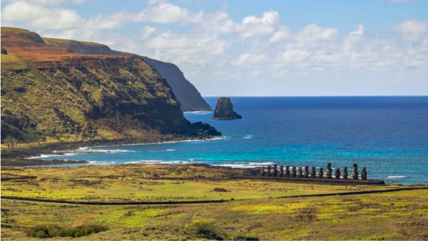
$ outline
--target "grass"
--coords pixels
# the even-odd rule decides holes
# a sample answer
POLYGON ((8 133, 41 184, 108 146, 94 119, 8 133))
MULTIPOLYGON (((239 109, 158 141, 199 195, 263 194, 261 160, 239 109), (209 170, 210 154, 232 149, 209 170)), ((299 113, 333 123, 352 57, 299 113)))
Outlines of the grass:
POLYGON ((2 168, 2 175, 22 175, 37 176, 37 179, 2 182, 2 196, 14 196, 55 200, 103 202, 151 202, 221 200, 235 200, 269 198, 288 196, 371 190, 383 190, 393 188, 392 186, 342 186, 303 184, 261 181, 221 179, 217 181, 198 178, 197 176, 216 178, 232 175, 243 175, 244 170, 236 170, 224 168, 212 168, 208 166, 193 166, 189 165, 183 166, 155 165, 126 165, 122 166, 97 166, 63 167, 54 168, 50 167, 30 168, 2 168), (190 178, 190 180, 166 180, 161 177, 174 178, 190 178))
POLYGON ((63 44, 79 43, 83 45, 92 46, 106 46, 106 45, 98 43, 85 41, 81 41, 68 39, 48 38, 43 38, 44 41, 48 44, 54 43, 63 44))
POLYGON ((239 237, 255 237, 261 240, 282 240, 287 239, 330 240, 361 239, 365 240, 400 239, 427 240, 428 230, 424 228, 428 223, 428 190, 415 190, 392 193, 363 195, 342 197, 321 197, 278 199, 259 199, 215 204, 195 205, 106 206, 63 205, 6 200, 2 199, 2 210, 10 211, 2 211, 2 223, 13 225, 22 228, 2 228, 2 239, 7 240, 26 239, 27 235, 21 230, 40 225, 55 225, 65 227, 78 227, 84 225, 102 225, 108 227, 107 231, 94 234, 79 239, 103 240, 122 239, 206 239, 213 238, 229 240, 239 237), (378 203, 393 203, 396 205, 383 206, 378 203))
POLYGON ((385 190, 397 187, 391 186, 343 186, 317 185, 266 181, 234 180, 226 179, 232 175, 246 175, 251 169, 216 168, 205 165, 124 165, 118 166, 45 167, 33 168, 11 167, 2 167, 2 177, 26 175, 38 178, 1 182, 2 196, 30 197, 56 200, 95 201, 125 203, 129 201, 190 201, 218 199, 235 200, 222 203, 191 204, 109 205, 83 205, 48 203, 13 200, 2 198, 1 232, 2 240, 23 240, 39 236, 52 236, 56 239, 64 239, 103 240, 129 239, 144 240, 180 240, 184 239, 199 240, 205 239, 242 240, 248 239, 271 240, 305 239, 310 240, 364 240, 403 239, 424 240, 428 239, 428 229, 424 228, 428 223, 428 189, 395 192, 341 196, 277 198, 283 196, 370 190, 385 190), (102 232, 82 232, 83 227, 105 227, 102 232), (58 237, 59 230, 67 230, 68 237, 58 237), (51 235, 47 227, 54 227, 51 235), (89 235, 79 237, 83 233, 89 235))
POLYGON ((29 69, 29 67, 25 61, 24 61, 15 54, 10 52, 7 53, 9 54, 1 54, 1 65, 2 69, 15 70, 20 70, 29 69))

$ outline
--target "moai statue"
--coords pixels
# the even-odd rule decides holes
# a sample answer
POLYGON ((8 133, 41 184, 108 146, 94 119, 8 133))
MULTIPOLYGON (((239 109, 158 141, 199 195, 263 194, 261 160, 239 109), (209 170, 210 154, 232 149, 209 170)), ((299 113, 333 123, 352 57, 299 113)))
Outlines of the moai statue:
POLYGON ((290 177, 290 173, 289 166, 286 166, 285 172, 284 175, 286 177, 290 177))
POLYGON ((338 167, 336 167, 335 175, 335 179, 340 179, 340 168, 338 167))
POLYGON ((276 163, 273 168, 273 176, 276 177, 277 177, 278 173, 277 166, 276 163))
POLYGON ((261 170, 261 175, 264 176, 265 176, 266 173, 265 172, 264 165, 261 170))
POLYGON ((348 172, 347 167, 343 167, 343 179, 347 179, 348 177, 348 172))
POLYGON ((323 169, 321 166, 319 169, 318 178, 323 178, 324 174, 323 169))
POLYGON ((267 170, 269 178, 271 175, 271 169, 270 165, 268 165, 268 169, 267 170))
POLYGON ((303 176, 302 171, 302 167, 299 166, 297 172, 297 176, 298 178, 302 178, 303 176))
POLYGON ((284 177, 284 172, 282 164, 280 167, 280 173, 279 177, 284 177))
POLYGON ((315 178, 316 176, 316 172, 315 167, 311 167, 311 171, 310 176, 311 178, 315 178))
POLYGON ((326 178, 331 178, 332 176, 332 174, 331 163, 327 163, 326 174, 326 178))
POLYGON ((304 177, 307 178, 309 177, 309 166, 305 166, 304 169, 304 177))
POLYGON ((355 162, 353 165, 353 170, 352 179, 358 180, 358 166, 355 162))
POLYGON ((363 180, 367 180, 367 174, 366 167, 363 167, 361 173, 361 179, 363 180))
POLYGON ((294 166, 292 166, 291 177, 296 177, 296 167, 294 166))

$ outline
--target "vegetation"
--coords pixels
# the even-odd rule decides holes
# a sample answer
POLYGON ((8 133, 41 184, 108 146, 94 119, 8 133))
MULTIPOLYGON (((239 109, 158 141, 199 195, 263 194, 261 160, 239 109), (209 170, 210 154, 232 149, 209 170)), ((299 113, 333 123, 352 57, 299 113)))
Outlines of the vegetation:
POLYGON ((19 139, 16 138, 11 136, 7 136, 5 139, 6 144, 8 148, 8 149, 12 149, 16 147, 17 147, 17 146, 19 143, 19 139))
POLYGON ((138 202, 178 202, 212 200, 236 200, 274 198, 278 197, 327 193, 354 192, 397 188, 393 186, 351 186, 329 185, 318 185, 299 183, 290 183, 244 180, 231 180, 226 177, 234 175, 248 175, 249 169, 237 169, 214 167, 206 165, 185 165, 181 166, 163 165, 125 165, 123 166, 99 166, 23 168, 17 167, 7 167, 3 166, 1 172, 2 176, 16 175, 21 176, 37 176, 37 179, 2 182, 2 196, 14 196, 52 200, 61 200, 79 202, 96 202, 115 203, 138 202))
MULTIPOLYGON (((26 30, 11 28, 2 28, 2 46, 7 48, 8 54, 1 54, 2 95, 1 102, 2 127, 1 138, 3 144, 7 135, 29 143, 74 142, 96 140, 146 139, 151 136, 156 137, 166 134, 178 134, 190 136, 195 134, 195 130, 183 116, 180 107, 165 79, 147 63, 139 58, 131 56, 95 55, 83 55, 75 53, 64 47, 46 44, 38 34, 26 30)), ((85 46, 93 43, 80 43, 85 46)))
POLYGON ((93 233, 97 233, 108 230, 108 228, 104 226, 98 225, 84 225, 76 227, 70 228, 62 228, 56 225, 40 225, 27 230, 26 231, 27 235, 38 238, 42 238, 63 237, 72 237, 76 238, 89 235, 93 233))
POLYGON ((294 240, 298 239, 317 240, 382 240, 401 239, 426 240, 428 236, 428 229, 424 228, 428 223, 428 190, 414 190, 380 194, 360 195, 279 199, 269 198, 197 205, 157 205, 135 206, 102 206, 68 205, 20 201, 2 199, 2 224, 13 226, 10 228, 2 227, 2 240, 20 240, 27 239, 27 234, 21 231, 36 225, 56 225, 60 227, 78 227, 84 225, 97 225, 108 226, 110 230, 91 234, 89 240, 113 240, 120 239, 153 240, 211 239, 238 240, 294 240))

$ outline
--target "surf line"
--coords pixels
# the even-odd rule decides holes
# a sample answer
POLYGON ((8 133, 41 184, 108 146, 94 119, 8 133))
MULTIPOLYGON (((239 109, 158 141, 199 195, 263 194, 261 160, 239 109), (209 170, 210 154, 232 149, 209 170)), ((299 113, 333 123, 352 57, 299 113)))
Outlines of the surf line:
MULTIPOLYGON (((174 201, 166 202, 125 202, 121 203, 103 202, 81 202, 75 201, 53 200, 21 197, 7 196, 1 196, 2 199, 16 200, 37 202, 54 203, 64 204, 83 205, 97 205, 110 206, 133 205, 152 205, 189 204, 220 203, 234 201, 240 201, 256 200, 258 199, 253 199, 223 200, 225 199, 217 200, 210 200, 192 201, 178 202, 174 201)), ((428 187, 415 187, 413 188, 400 188, 385 190, 376 190, 368 191, 352 192, 330 193, 321 194, 301 195, 286 196, 276 197, 274 198, 298 198, 313 197, 336 196, 342 196, 364 194, 383 193, 390 192, 428 189, 428 187)), ((261 198, 258 200, 263 200, 267 198, 261 198)))

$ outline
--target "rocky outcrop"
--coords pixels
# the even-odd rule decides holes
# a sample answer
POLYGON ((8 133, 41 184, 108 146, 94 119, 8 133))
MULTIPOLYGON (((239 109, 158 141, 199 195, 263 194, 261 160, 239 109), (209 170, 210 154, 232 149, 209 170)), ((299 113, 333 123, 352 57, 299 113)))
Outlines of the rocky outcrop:
POLYGON ((82 41, 48 38, 42 38, 46 43, 51 46, 65 47, 70 49, 74 52, 82 54, 95 54, 110 55, 131 56, 135 56, 141 58, 159 72, 166 79, 177 99, 181 105, 181 111, 211 111, 211 108, 198 91, 193 84, 190 83, 184 76, 181 70, 175 64, 160 61, 143 56, 112 50, 107 46, 102 44, 82 41))
POLYGON ((215 111, 213 116, 212 119, 221 120, 227 120, 242 119, 242 116, 236 113, 233 109, 233 105, 230 99, 226 97, 222 97, 218 99, 215 111))
POLYGON ((35 33, 20 29, 10 28, 2 28, 2 46, 7 46, 8 55, 2 55, 1 70, 2 83, 1 92, 1 140, 9 135, 27 142, 38 142, 112 140, 130 140, 153 139, 166 135, 179 135, 185 138, 189 137, 202 138, 207 137, 216 130, 208 125, 193 125, 184 117, 177 100, 166 80, 160 73, 141 58, 133 55, 128 56, 108 55, 85 55, 72 52, 69 48, 53 45, 48 45, 35 33))
POLYGON ((206 123, 200 121, 198 122, 193 123, 193 126, 198 129, 199 134, 203 135, 204 136, 219 136, 223 134, 217 130, 213 127, 206 123))

